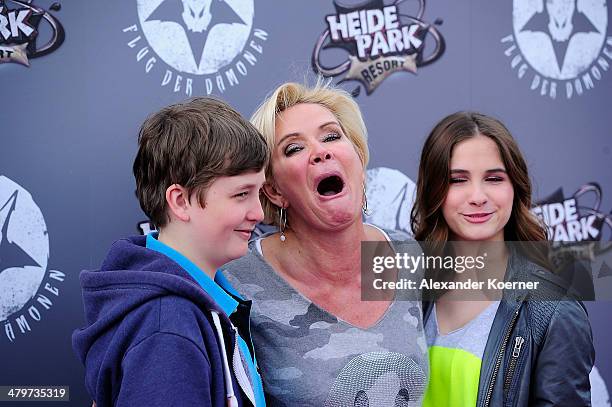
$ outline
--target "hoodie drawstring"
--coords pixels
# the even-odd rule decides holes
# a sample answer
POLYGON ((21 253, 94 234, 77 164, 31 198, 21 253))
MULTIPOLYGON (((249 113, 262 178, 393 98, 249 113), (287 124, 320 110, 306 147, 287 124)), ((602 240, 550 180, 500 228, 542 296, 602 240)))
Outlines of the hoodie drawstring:
POLYGON ((227 394, 227 407, 238 407, 237 399, 234 392, 228 360, 226 352, 224 338, 222 329, 219 317, 217 312, 211 311, 213 322, 215 326, 220 343, 221 351, 223 360, 224 370, 224 378, 226 386, 227 394))

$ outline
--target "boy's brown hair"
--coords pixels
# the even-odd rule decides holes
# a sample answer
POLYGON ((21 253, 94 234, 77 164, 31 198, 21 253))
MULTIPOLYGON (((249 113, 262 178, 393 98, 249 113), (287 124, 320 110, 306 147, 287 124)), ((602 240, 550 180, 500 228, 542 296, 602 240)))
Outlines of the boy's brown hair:
POLYGON ((266 166, 269 158, 269 150, 263 137, 254 127, 229 105, 217 99, 200 97, 166 107, 148 117, 141 126, 138 139, 139 147, 133 166, 133 171, 136 182, 136 193, 143 211, 159 229, 169 222, 165 192, 171 184, 178 184, 186 188, 190 197, 195 194, 200 206, 205 207, 205 191, 217 177, 232 176, 247 172, 258 172, 266 166))

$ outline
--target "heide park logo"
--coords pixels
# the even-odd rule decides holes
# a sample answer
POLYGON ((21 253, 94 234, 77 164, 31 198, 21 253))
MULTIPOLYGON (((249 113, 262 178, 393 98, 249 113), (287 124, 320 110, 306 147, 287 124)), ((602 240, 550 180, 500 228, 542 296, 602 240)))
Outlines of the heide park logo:
POLYGON ((0 176, 0 294, 0 323, 3 333, 2 337, 13 343, 18 338, 31 332, 50 310, 60 293, 60 286, 66 277, 62 271, 49 269, 49 236, 42 213, 29 192, 5 176, 0 176))
POLYGON ((606 0, 514 0, 512 17, 513 25, 513 33, 501 39, 505 54, 509 59, 510 66, 520 80, 524 81, 531 90, 551 99, 570 99, 575 96, 579 96, 603 82, 612 60, 612 36, 607 36, 608 14, 606 0))
MULTIPOLYGON (((65 32, 60 22, 47 11, 33 4, 31 0, 0 0, 0 63, 15 63, 30 67, 29 60, 49 54, 61 46, 65 38, 65 32), (43 37, 40 33, 42 28, 41 24, 49 26, 42 31, 50 34, 43 37)), ((58 11, 62 8, 59 3, 53 3, 49 10, 58 11)))
POLYGON ((565 275, 586 299, 593 300, 600 298, 609 300, 612 286, 606 277, 612 276, 611 252, 612 248, 612 212, 607 213, 601 212, 602 192, 598 183, 587 183, 579 188, 569 197, 565 196, 561 188, 548 197, 537 203, 531 210, 542 219, 548 230, 548 239, 553 242, 549 255, 551 262, 558 267, 561 272, 568 265, 573 265, 576 260, 587 264, 593 280, 585 279, 586 275, 578 269, 568 268, 575 271, 565 275))
POLYGON ((602 198, 601 187, 596 183, 588 183, 579 188, 576 192, 569 197, 565 197, 561 188, 548 197, 538 202, 532 211, 543 220, 548 229, 548 235, 550 240, 558 242, 607 241, 612 241, 612 213, 603 213, 600 209, 602 198))
POLYGON ((255 7, 254 0, 136 0, 138 23, 125 27, 122 32, 126 35, 126 45, 133 50, 136 62, 141 64, 145 73, 152 76, 159 85, 175 93, 183 93, 188 96, 194 94, 222 94, 227 90, 240 84, 263 55, 264 45, 268 37, 267 32, 254 26, 255 7))
POLYGON ((440 58, 445 50, 445 41, 435 25, 441 25, 442 21, 438 19, 432 24, 424 20, 425 0, 417 1, 418 9, 414 10, 415 3, 398 0, 386 5, 383 0, 370 0, 357 6, 352 7, 341 5, 334 1, 335 13, 325 17, 327 28, 320 36, 315 45, 312 57, 313 71, 325 77, 341 78, 339 82, 354 80, 362 83, 369 96, 388 76, 399 71, 405 71, 416 75, 418 68, 431 64, 440 58))

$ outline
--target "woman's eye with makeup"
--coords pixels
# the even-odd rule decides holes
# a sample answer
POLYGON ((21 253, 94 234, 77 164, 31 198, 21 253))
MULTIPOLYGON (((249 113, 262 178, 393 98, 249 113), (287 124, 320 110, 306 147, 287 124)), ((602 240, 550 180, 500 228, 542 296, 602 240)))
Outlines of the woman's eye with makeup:
POLYGON ((299 145, 295 144, 289 144, 289 145, 285 147, 284 153, 286 156, 290 156, 301 150, 302 150, 303 147, 299 145))
POLYGON ((456 184, 465 182, 468 180, 465 178, 460 178, 452 177, 454 178, 450 178, 450 184, 456 184))
POLYGON ((491 182, 498 183, 504 181, 504 178, 500 176, 491 176, 486 178, 486 181, 491 182))
POLYGON ((341 136, 339 133, 335 132, 328 133, 323 139, 324 142, 327 142, 337 140, 341 138, 341 136))

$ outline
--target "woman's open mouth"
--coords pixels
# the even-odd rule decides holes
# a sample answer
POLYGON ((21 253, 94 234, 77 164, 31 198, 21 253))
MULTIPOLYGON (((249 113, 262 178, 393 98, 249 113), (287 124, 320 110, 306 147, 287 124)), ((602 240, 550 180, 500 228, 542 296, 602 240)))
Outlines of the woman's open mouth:
POLYGON ((334 196, 342 192, 344 188, 344 182, 341 177, 335 175, 331 175, 320 180, 317 186, 317 190, 318 194, 325 197, 329 197, 334 196))

